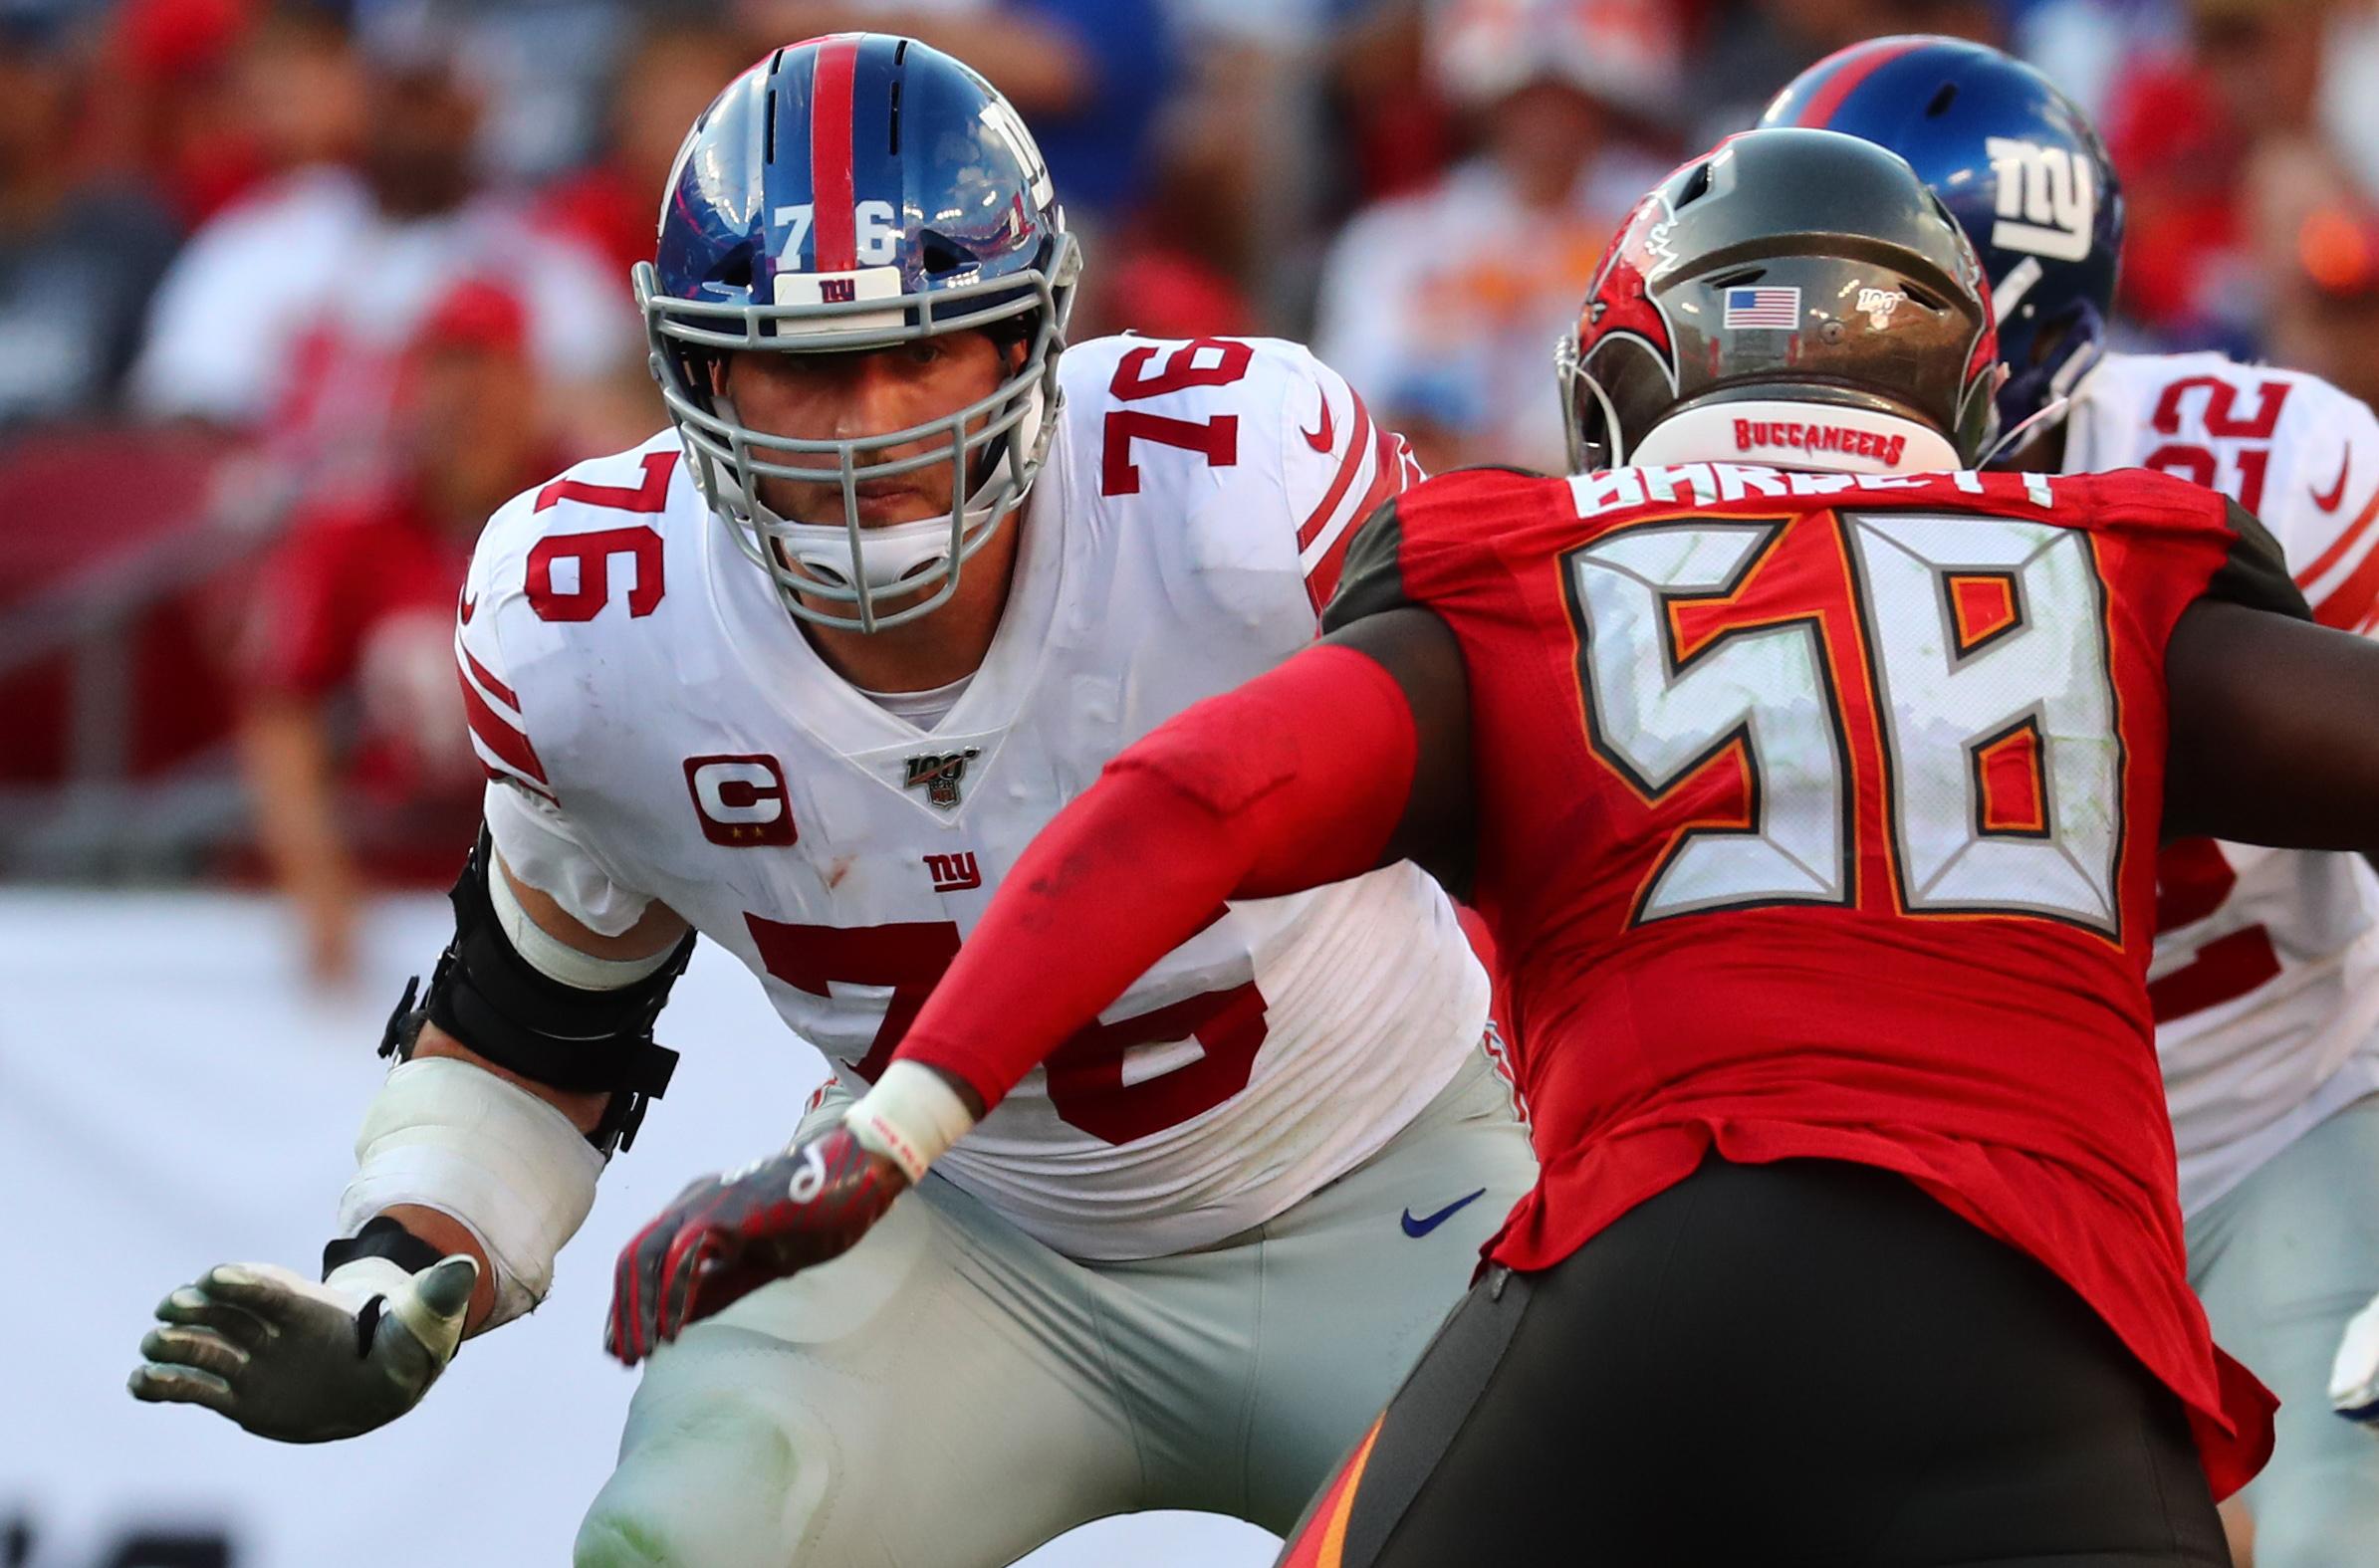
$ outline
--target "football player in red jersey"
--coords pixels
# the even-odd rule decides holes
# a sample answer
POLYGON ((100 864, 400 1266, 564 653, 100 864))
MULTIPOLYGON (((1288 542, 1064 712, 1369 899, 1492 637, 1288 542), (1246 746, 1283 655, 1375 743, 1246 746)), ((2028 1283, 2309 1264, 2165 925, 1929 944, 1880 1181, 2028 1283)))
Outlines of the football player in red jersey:
MULTIPOLYGON (((2379 845, 2379 649, 2312 625, 2260 524, 2216 495, 2161 476, 1980 475, 1963 470, 1992 445, 1996 345, 1980 266, 1953 219, 1895 154, 1832 132, 1781 128, 1739 136, 1666 180, 1615 241, 1564 363, 1577 478, 1471 471, 1427 483, 1377 514, 1356 546, 1321 646, 1150 734, 1057 819, 1022 862, 899 1049, 987 1105, 1221 899, 1274 895, 1410 855, 1473 893, 1508 967, 1543 1177, 1489 1247, 1491 1266, 1289 1544, 1294 1566, 1493 1561, 1574 1537, 1625 1563, 2227 1563, 2214 1505, 2268 1454, 2270 1396, 2214 1347, 2189 1289, 2145 985, 2158 837, 2188 832, 2341 849, 2379 845)), ((694 1214, 614 1313, 701 1316, 708 1281, 823 1260, 893 1197, 842 1182, 841 1132, 770 1163, 768 1202, 694 1214)), ((914 1129, 927 1160, 948 1129, 914 1129)))

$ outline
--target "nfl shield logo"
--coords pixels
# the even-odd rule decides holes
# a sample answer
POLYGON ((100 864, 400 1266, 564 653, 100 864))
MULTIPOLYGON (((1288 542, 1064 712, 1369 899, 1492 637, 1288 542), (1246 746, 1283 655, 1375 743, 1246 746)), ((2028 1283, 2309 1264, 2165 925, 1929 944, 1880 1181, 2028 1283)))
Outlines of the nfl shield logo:
POLYGON ((955 754, 929 754, 911 757, 905 760, 904 787, 924 788, 928 803, 942 810, 954 809, 960 802, 962 783, 969 763, 980 755, 979 749, 971 748, 955 754))

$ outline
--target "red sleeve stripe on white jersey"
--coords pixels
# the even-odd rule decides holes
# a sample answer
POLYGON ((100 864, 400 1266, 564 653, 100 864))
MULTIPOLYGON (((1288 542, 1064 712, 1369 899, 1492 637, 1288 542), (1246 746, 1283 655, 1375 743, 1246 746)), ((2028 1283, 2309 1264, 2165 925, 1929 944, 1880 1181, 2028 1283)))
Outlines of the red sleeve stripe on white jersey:
POLYGON ((473 749, 491 779, 518 784, 550 799, 554 798, 547 776, 526 732, 515 692, 492 676, 463 645, 458 632, 455 647, 458 658, 457 672, 473 749))
POLYGON ((1329 487, 1318 504, 1300 526, 1297 537, 1301 552, 1308 566, 1317 541, 1327 529, 1370 449, 1372 428, 1371 418, 1360 396, 1352 395, 1353 419, 1348 446, 1329 487))
POLYGON ((2379 493, 2375 495, 2333 544, 2296 576, 2313 608, 2315 619, 2322 624, 2348 630, 2361 630, 2371 621, 2374 604, 2379 602, 2379 493))
POLYGON ((1384 501, 1400 493, 1419 476, 1419 468, 1402 436, 1381 427, 1373 445, 1372 481, 1355 504, 1323 531, 1301 556, 1308 595, 1317 613, 1334 593, 1344 558, 1361 525, 1384 501))
POLYGON ((455 646, 457 652, 467 671, 466 687, 473 681, 490 698, 516 714, 520 712, 520 702, 514 691, 495 677, 470 652, 458 635, 455 646))

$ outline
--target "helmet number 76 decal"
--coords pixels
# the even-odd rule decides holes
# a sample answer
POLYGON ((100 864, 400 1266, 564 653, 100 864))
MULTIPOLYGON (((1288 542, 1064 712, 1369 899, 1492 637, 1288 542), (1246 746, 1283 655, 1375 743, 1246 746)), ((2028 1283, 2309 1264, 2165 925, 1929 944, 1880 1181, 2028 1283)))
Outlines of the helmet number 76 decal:
POLYGON ((1991 242, 2000 248, 2065 262, 2081 262, 2090 254, 2098 201, 2089 161, 2068 149, 2018 138, 1988 137, 1985 145, 1995 173, 1997 218, 1991 242))
POLYGON ((2035 915, 2117 936, 2121 762, 2101 586, 2087 536, 2049 524, 1970 515, 1847 514, 1839 534, 1818 523, 1787 541, 1784 522, 1681 520, 1619 530, 1562 558, 1590 747, 1652 808, 1671 807, 1685 819, 1639 892, 1634 921, 1780 903, 1853 903, 1858 846, 1842 680, 1867 687, 1885 762, 1884 814, 1900 907, 1910 913, 2035 915), (1778 569, 1834 574, 1804 553, 1846 554, 1861 636, 1845 639, 1814 606, 1716 627, 1773 560, 1797 550, 1798 560, 1778 569), (1742 769, 1741 823, 1713 822, 1706 779, 1714 767, 1742 769), (1853 643, 1869 668, 1836 667, 1853 643), (1698 600, 1700 635, 1683 636, 1698 600))
MULTIPOLYGON (((854 208, 855 260, 862 266, 880 266, 894 263, 900 230, 894 205, 888 200, 871 199, 857 202, 854 208)), ((793 226, 783 248, 786 266, 799 266, 802 249, 812 230, 815 210, 814 203, 783 204, 774 210, 774 221, 793 226)))

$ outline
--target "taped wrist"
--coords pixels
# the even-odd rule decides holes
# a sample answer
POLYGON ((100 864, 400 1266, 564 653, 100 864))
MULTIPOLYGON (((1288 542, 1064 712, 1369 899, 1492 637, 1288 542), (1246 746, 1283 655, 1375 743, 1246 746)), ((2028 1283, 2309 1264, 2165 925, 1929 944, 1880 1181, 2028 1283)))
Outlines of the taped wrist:
POLYGON ((364 1234, 389 1209, 408 1204, 445 1214, 469 1230, 494 1268, 496 1301, 489 1327, 531 1310, 550 1288, 555 1257, 591 1210, 604 1158, 556 1106, 470 1062, 431 1056, 396 1065, 369 1106, 355 1147, 358 1165, 341 1198, 337 1231, 355 1246, 371 1247, 364 1234))
POLYGON ((423 1020, 431 1021, 486 1059, 530 1081, 568 1092, 611 1092, 612 1101, 600 1125, 587 1137, 602 1152, 630 1146, 648 1101, 665 1092, 677 1054, 653 1041, 653 1023, 694 949, 691 933, 645 974, 640 961, 617 964, 589 958, 564 981, 543 969, 516 946, 490 888, 495 869, 491 839, 484 829, 451 895, 457 930, 433 972, 426 996, 416 1009, 409 985, 381 1040, 380 1053, 408 1060, 423 1020))
POLYGON ((974 1125, 975 1119, 960 1096, 936 1070, 918 1062, 896 1059, 888 1064, 876 1083, 844 1113, 844 1125, 863 1147, 894 1161, 913 1185, 923 1178, 929 1166, 974 1125))

